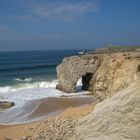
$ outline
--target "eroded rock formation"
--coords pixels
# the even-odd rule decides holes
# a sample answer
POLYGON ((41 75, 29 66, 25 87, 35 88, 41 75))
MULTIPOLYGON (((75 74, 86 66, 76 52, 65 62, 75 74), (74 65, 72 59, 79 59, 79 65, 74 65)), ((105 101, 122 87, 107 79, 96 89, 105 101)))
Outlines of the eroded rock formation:
POLYGON ((93 76, 95 74, 101 63, 102 59, 101 57, 94 55, 90 55, 86 56, 86 55, 84 56, 73 56, 69 58, 65 58, 62 63, 62 64, 57 67, 57 76, 59 81, 59 85, 58 83, 57 88, 63 91, 68 92, 76 92, 76 84, 79 79, 83 77, 83 79, 87 79, 83 81, 84 86, 82 87, 86 89, 90 86, 87 86, 91 83, 89 83, 93 76))
POLYGON ((104 100, 106 98, 110 97, 116 92, 126 87, 127 87, 136 80, 140 78, 140 73, 138 70, 138 68, 140 64, 140 52, 120 52, 122 53, 102 54, 90 54, 79 56, 74 56, 67 58, 65 58, 61 64, 57 67, 57 74, 59 83, 57 87, 59 89, 66 92, 75 92, 76 90, 76 84, 79 78, 82 78, 83 85, 83 89, 90 91, 94 94, 98 95, 99 96, 104 100))
POLYGON ((58 87, 61 90, 68 92, 75 92, 76 88, 76 83, 79 78, 82 77, 83 89, 91 91, 95 95, 100 97, 103 101, 95 106, 95 110, 87 116, 80 119, 77 124, 75 134, 72 138, 69 138, 69 140, 130 140, 139 140, 140 136, 140 52, 118 52, 120 53, 99 54, 95 54, 79 56, 75 56, 68 58, 64 59, 64 61, 59 65, 57 69, 59 82, 58 87))
POLYGON ((85 117, 79 120, 76 130, 76 133, 75 140, 139 140, 140 138, 140 81, 136 81, 138 82, 134 83, 129 87, 121 91, 116 93, 114 96, 109 99, 107 99, 100 103, 96 105, 95 109, 92 113, 85 117))

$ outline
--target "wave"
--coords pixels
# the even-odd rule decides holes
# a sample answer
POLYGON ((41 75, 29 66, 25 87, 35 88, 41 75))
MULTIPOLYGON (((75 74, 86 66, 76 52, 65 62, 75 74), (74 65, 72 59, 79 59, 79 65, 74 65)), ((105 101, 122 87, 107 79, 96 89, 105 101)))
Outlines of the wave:
POLYGON ((22 67, 24 66, 13 68, 6 68, 0 69, 0 73, 2 73, 5 72, 3 73, 10 71, 14 71, 12 70, 16 71, 27 70, 39 69, 46 68, 52 68, 57 66, 57 64, 49 64, 45 65, 40 65, 28 66, 22 67))
POLYGON ((60 91, 56 89, 56 85, 58 84, 58 80, 56 79, 57 80, 49 81, 34 82, 30 83, 18 83, 17 85, 13 86, 0 87, 0 100, 16 102, 15 103, 19 105, 17 106, 21 105, 27 101, 36 100, 45 98, 52 97, 71 96, 77 96, 85 94, 89 93, 80 89, 79 91, 80 86, 81 88, 80 83, 81 83, 80 80, 78 84, 77 85, 77 89, 78 89, 76 93, 70 93, 68 94, 64 92, 60 91))
MULTIPOLYGON (((15 104, 16 105, 9 109, 1 111, 0 116, 0 124, 8 125, 15 124, 27 123, 43 119, 47 117, 52 113, 55 113, 54 110, 51 112, 45 112, 39 116, 37 115, 36 117, 36 112, 40 110, 41 106, 40 101, 45 101, 41 99, 45 99, 46 101, 50 98, 48 97, 55 97, 55 100, 60 100, 58 99, 68 97, 68 98, 79 97, 86 97, 81 95, 83 95, 89 93, 85 91, 83 91, 76 93, 70 93, 68 94, 64 92, 60 91, 56 89, 56 85, 58 84, 58 80, 56 79, 54 80, 50 81, 46 81, 27 83, 22 83, 15 85, 17 86, 12 86, 0 87, 0 101, 11 101, 15 103, 15 104)), ((54 106, 55 102, 56 101, 54 101, 53 105, 51 100, 49 103, 44 106, 54 106)), ((81 80, 80 78, 76 86, 80 86, 81 84, 81 80)), ((54 98, 51 99, 54 100, 54 98)))
MULTIPOLYGON (((45 88, 56 88, 56 86, 58 83, 58 81, 56 80, 52 80, 54 81, 43 81, 39 82, 27 83, 18 84, 14 86, 10 86, 0 87, 0 93, 4 93, 13 92, 24 89, 30 89, 45 88)), ((32 80, 30 79, 25 79, 28 80, 32 80)), ((21 79, 16 79, 19 80, 21 79)))
POLYGON ((27 65, 31 64, 29 65, 34 64, 49 64, 47 63, 52 64, 56 64, 60 62, 62 60, 57 58, 57 60, 52 59, 46 60, 27 60, 29 61, 25 60, 23 61, 19 61, 15 60, 17 61, 11 61, 13 60, 6 62, 8 61, 0 61, 0 65, 2 66, 13 65, 20 65, 18 64, 22 65, 26 65, 27 63, 27 65))
POLYGON ((14 86, 10 86, 0 87, 0 100, 14 101, 15 102, 19 104, 22 99, 24 102, 29 100, 33 100, 46 98, 51 97, 71 96, 77 96, 89 93, 81 90, 81 84, 80 80, 79 83, 77 85, 77 92, 75 93, 70 93, 68 94, 64 92, 60 91, 56 89, 56 85, 58 84, 58 80, 56 79, 57 80, 49 81, 34 82, 30 83, 21 83, 14 86))
POLYGON ((32 80, 32 78, 17 78, 14 80, 21 82, 31 82, 32 80))

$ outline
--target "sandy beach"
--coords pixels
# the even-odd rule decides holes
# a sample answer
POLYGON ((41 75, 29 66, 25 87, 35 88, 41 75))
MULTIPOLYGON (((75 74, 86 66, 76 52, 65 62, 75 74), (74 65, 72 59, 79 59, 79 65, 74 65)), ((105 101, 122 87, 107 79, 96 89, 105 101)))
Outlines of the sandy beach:
MULTIPOLYGON (((55 125, 59 123, 62 125, 62 129, 69 132, 70 128, 66 128, 70 126, 71 126, 72 130, 72 134, 73 133, 75 125, 76 122, 78 118, 86 115, 92 111, 95 103, 93 98, 89 97, 68 98, 67 98, 66 97, 62 98, 53 98, 43 99, 40 104, 40 106, 27 118, 35 118, 44 115, 45 113, 54 112, 56 111, 57 112, 51 115, 47 117, 49 118, 40 121, 24 124, 7 126, 6 124, 5 126, 3 125, 0 126, 0 140, 10 140, 35 139, 39 139, 40 135, 40 133, 42 137, 42 132, 46 134, 45 135, 53 133, 53 130, 57 129, 58 127, 55 125), (58 110, 60 110, 59 112, 58 114, 58 110), (69 125, 66 124, 68 123, 69 125), (48 131, 49 129, 49 133, 48 131)), ((64 133, 60 132, 61 135, 64 135, 62 134, 64 133)))

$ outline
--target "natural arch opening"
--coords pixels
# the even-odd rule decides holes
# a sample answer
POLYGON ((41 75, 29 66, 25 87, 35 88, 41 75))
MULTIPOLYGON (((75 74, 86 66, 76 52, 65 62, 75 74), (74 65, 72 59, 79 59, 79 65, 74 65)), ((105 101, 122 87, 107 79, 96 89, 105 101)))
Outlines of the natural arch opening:
POLYGON ((90 82, 93 77, 93 73, 86 73, 85 75, 80 78, 77 82, 76 87, 76 92, 78 92, 83 91, 81 90, 88 91, 89 90, 90 82))
POLYGON ((84 76, 82 76, 82 81, 83 87, 82 85, 82 90, 89 90, 90 82, 93 77, 93 73, 86 73, 86 75, 84 76))
POLYGON ((76 88, 76 92, 78 92, 82 91, 82 85, 83 87, 82 81, 82 77, 77 81, 76 88))

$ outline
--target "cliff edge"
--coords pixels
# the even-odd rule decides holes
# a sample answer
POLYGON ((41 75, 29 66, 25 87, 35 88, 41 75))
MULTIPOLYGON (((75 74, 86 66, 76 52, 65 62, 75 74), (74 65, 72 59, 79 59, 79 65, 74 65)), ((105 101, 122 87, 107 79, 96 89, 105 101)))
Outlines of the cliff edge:
POLYGON ((98 103, 93 111, 89 115, 79 119, 76 125, 75 135, 65 139, 70 140, 140 140, 140 52, 118 52, 116 53, 92 54, 88 54, 80 56, 74 56, 64 59, 62 63, 57 67, 58 80, 59 80, 58 88, 63 91, 68 92, 76 92, 76 84, 78 79, 82 78, 83 88, 84 90, 91 91, 95 96, 100 98, 102 102, 98 103))
POLYGON ((140 64, 140 52, 118 52, 120 53, 99 54, 88 54, 80 56, 74 56, 67 58, 65 58, 61 64, 57 67, 57 75, 59 83, 58 84, 57 88, 63 91, 68 92, 76 92, 76 86, 77 82, 81 77, 82 79, 83 89, 91 92, 99 97, 103 100, 114 95, 114 93, 123 89, 129 86, 134 82, 139 79, 140 79, 140 68, 139 70, 140 64))

